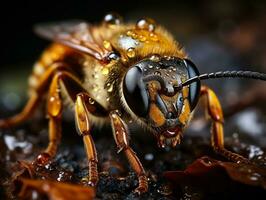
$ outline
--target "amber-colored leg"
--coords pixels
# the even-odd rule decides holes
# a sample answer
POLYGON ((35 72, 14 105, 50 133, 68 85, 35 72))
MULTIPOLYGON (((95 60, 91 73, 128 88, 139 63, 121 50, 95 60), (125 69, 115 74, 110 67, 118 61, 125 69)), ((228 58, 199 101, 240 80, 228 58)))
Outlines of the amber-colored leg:
POLYGON ((21 112, 16 115, 9 118, 0 120, 0 128, 8 128, 16 126, 22 123, 28 119, 32 116, 39 103, 41 102, 42 96, 46 91, 49 84, 49 82, 52 76, 55 71, 61 69, 66 68, 66 66, 62 63, 54 63, 44 74, 39 81, 39 83, 34 92, 30 97, 27 103, 21 112))
POLYGON ((49 144, 44 154, 40 155, 38 160, 42 163, 46 162, 48 157, 53 157, 56 153, 58 144, 60 140, 61 134, 61 125, 58 123, 61 122, 62 105, 62 101, 60 93, 60 84, 61 82, 69 96, 75 104, 75 118, 77 127, 79 132, 83 137, 84 144, 88 160, 89 170, 88 184, 92 186, 96 185, 98 181, 98 175, 97 164, 98 162, 96 150, 93 140, 90 134, 89 117, 89 113, 99 116, 106 115, 105 109, 97 102, 89 96, 83 88, 78 79, 72 74, 68 72, 64 71, 58 71, 55 75, 51 84, 49 92, 48 105, 48 111, 50 128, 49 133, 49 144), (44 162, 41 161, 44 160, 44 162))
POLYGON ((61 118, 62 114, 63 104, 60 91, 60 76, 58 72, 54 77, 51 83, 47 100, 47 113, 49 120, 49 143, 45 151, 50 157, 54 157, 56 154, 58 146, 61 140, 61 134, 62 130, 61 125, 61 118))
POLYGON ((90 186, 95 186, 98 182, 98 171, 97 166, 98 162, 96 148, 90 133, 89 112, 87 108, 86 102, 86 98, 90 98, 87 94, 83 93, 77 95, 77 97, 75 105, 75 117, 76 125, 81 136, 82 135, 83 136, 84 148, 85 146, 86 154, 88 159, 89 171, 89 176, 87 181, 85 177, 83 180, 86 180, 90 186))
POLYGON ((240 163, 244 162, 245 163, 249 162, 249 160, 238 154, 232 152, 224 148, 224 142, 223 123, 224 119, 223 118, 223 114, 221 106, 219 101, 217 97, 213 91, 209 88, 205 86, 201 86, 201 96, 206 96, 207 98, 207 109, 208 113, 212 120, 211 137, 211 144, 215 151, 219 154, 230 160, 235 162, 240 163))
POLYGON ((129 145, 128 135, 126 126, 122 119, 120 117, 117 111, 111 111, 109 115, 111 120, 113 131, 114 138, 118 148, 118 153, 122 151, 124 152, 131 166, 136 173, 138 177, 139 185, 134 191, 140 194, 141 193, 147 192, 148 188, 148 183, 146 174, 144 169, 136 154, 129 145))
POLYGON ((38 164, 45 164, 51 158, 55 156, 58 148, 58 146, 61 140, 61 133, 62 129, 61 124, 61 120, 63 105, 63 100, 62 102, 60 83, 64 85, 66 89, 73 101, 76 99, 74 93, 78 94, 79 92, 83 92, 84 90, 76 77, 72 74, 70 72, 64 71, 59 71, 55 72, 54 76, 50 85, 49 92, 47 100, 47 112, 49 120, 49 143, 44 153, 40 154, 37 159, 38 164))

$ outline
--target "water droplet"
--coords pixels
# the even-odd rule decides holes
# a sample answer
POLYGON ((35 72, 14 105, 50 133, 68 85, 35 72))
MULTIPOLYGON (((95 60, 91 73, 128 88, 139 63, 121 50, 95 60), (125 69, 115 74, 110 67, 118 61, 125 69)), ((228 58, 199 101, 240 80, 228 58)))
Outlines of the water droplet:
POLYGON ((94 99, 90 98, 89 97, 89 102, 90 104, 94 104, 95 103, 94 99))
POLYGON ((113 90, 113 85, 115 84, 112 84, 108 83, 107 86, 107 90, 108 92, 112 92, 113 90))
POLYGON ((107 97, 106 100, 108 103, 110 101, 110 97, 107 97))
POLYGON ((120 117, 122 114, 120 110, 119 110, 115 110, 116 114, 118 114, 120 117))
POLYGON ((135 57, 136 53, 134 49, 135 48, 130 48, 128 49, 127 50, 127 55, 130 59, 131 58, 135 57))
POLYGON ((153 32, 155 29, 155 21, 149 18, 144 18, 146 19, 141 19, 137 22, 136 27, 138 29, 143 29, 153 32))
POLYGON ((158 62, 160 59, 161 58, 157 55, 152 55, 150 58, 151 61, 158 62))
POLYGON ((147 70, 145 67, 144 69, 143 69, 145 73, 147 70))
POLYGON ((148 66, 151 70, 153 67, 153 65, 149 64, 148 66))
POLYGON ((261 176, 261 175, 257 173, 253 173, 250 177, 250 180, 254 181, 258 181, 261 176))
POLYGON ((148 36, 150 36, 150 40, 155 41, 155 42, 159 40, 157 35, 153 33, 149 33, 151 34, 148 36))
POLYGON ((119 58, 119 55, 116 53, 113 52, 109 54, 108 57, 109 60, 119 60, 120 56, 119 58))
POLYGON ((104 48, 108 50, 112 49, 111 48, 111 43, 108 41, 104 40, 103 43, 104 48))
POLYGON ((165 56, 166 61, 167 60, 171 60, 171 57, 169 56, 165 56))
POLYGON ((161 72, 157 71, 155 71, 154 74, 157 75, 161 75, 161 72))
POLYGON ((55 97, 51 96, 53 97, 50 97, 49 101, 52 102, 56 101, 55 100, 55 97))
POLYGON ((136 39, 138 36, 136 33, 131 30, 130 30, 128 31, 127 31, 126 35, 133 38, 134 39, 136 39))
POLYGON ((145 42, 146 41, 146 37, 142 35, 141 36, 140 34, 139 39, 141 42, 145 42))
MULTIPOLYGON (((127 31, 126 35, 128 36, 132 36, 133 34, 134 33, 130 30, 128 31, 127 31)), ((123 36, 122 35, 122 37, 123 37, 123 36)))
POLYGON ((101 71, 103 75, 108 75, 109 71, 110 70, 106 67, 103 67, 101 71))
POLYGON ((48 101, 49 107, 49 113, 54 116, 55 116, 60 112, 62 108, 62 104, 60 98, 58 96, 54 95, 55 96, 51 96, 49 99, 49 103, 48 101))
POLYGON ((122 20, 122 17, 116 13, 111 13, 107 14, 104 18, 104 22, 111 25, 116 25, 121 24, 122 20))
POLYGON ((138 37, 139 36, 135 33, 133 33, 132 36, 133 39, 137 39, 138 37))

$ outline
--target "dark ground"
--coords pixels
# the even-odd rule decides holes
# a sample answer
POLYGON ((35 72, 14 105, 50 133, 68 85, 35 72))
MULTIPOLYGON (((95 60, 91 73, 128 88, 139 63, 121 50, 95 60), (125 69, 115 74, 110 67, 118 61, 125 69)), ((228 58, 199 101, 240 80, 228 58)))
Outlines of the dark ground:
MULTIPOLYGON (((101 131, 95 131, 96 146, 99 153, 100 167, 100 179, 96 196, 97 199, 236 199, 249 199, 256 196, 256 199, 265 199, 266 191, 266 155, 263 149, 256 145, 239 142, 239 139, 236 134, 226 140, 228 148, 250 159, 254 163, 249 165, 230 163, 214 153, 211 149, 207 138, 192 136, 185 137, 181 145, 174 149, 158 150, 155 145, 151 136, 140 137, 136 136, 131 142, 132 146, 136 150, 149 174, 149 192, 141 196, 137 196, 132 192, 137 185, 137 180, 136 175, 127 167, 129 166, 123 156, 115 153, 116 148, 112 139, 112 135, 110 129, 105 129, 101 131)), ((1 159, 0 164, 1 178, 1 199, 17 199, 18 192, 22 190, 22 186, 24 186, 23 194, 20 192, 20 197, 24 199, 47 199, 47 194, 51 195, 49 199, 58 198, 58 194, 54 194, 51 188, 59 190, 61 199, 89 199, 87 195, 86 198, 78 197, 81 192, 82 179, 87 173, 86 160, 81 139, 76 133, 71 123, 64 123, 64 135, 60 151, 54 160, 43 167, 36 165, 29 165, 26 161, 30 163, 47 143, 47 130, 45 125, 41 122, 35 121, 17 129, 1 132, 1 159), (67 196, 64 188, 59 184, 54 186, 47 190, 46 186, 41 184, 41 180, 45 180, 47 184, 53 184, 46 181, 56 181, 60 183, 69 183, 81 186, 77 189, 71 188, 71 197, 67 196), (21 178, 30 178, 29 172, 32 173, 32 180, 40 180, 29 184, 26 180, 21 182, 21 178), (25 171, 25 166, 30 167, 25 171)), ((134 134, 142 135, 147 134, 140 131, 134 134)))

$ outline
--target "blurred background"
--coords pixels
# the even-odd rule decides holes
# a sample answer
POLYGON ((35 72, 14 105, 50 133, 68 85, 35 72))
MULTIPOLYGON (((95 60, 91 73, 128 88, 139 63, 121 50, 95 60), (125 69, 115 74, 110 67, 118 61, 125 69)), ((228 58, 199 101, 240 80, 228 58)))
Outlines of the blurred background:
MULTIPOLYGON (((184 47, 190 57, 198 67, 201 73, 222 70, 254 70, 266 72, 266 2, 262 0, 237 0, 233 1, 227 0, 219 0, 213 1, 209 0, 195 1, 191 0, 181 1, 134 0, 130 1, 118 0, 114 1, 106 0, 77 0, 53 1, 49 0, 43 1, 18 1, 10 0, 0 6, 1 24, 0 73, 0 117, 8 115, 21 108, 27 97, 27 81, 33 64, 49 42, 38 38, 32 31, 33 25, 41 22, 58 21, 73 19, 83 19, 93 23, 99 22, 107 12, 114 11, 122 15, 126 21, 134 21, 142 17, 151 17, 167 28, 184 47)), ((214 89, 221 100, 226 116, 226 135, 232 135, 236 138, 240 135, 248 140, 250 144, 255 143, 265 147, 266 143, 266 83, 257 81, 223 79, 225 80, 211 80, 204 82, 214 89)), ((188 131, 188 134, 197 134, 208 133, 209 124, 205 122, 204 117, 198 112, 188 131)))

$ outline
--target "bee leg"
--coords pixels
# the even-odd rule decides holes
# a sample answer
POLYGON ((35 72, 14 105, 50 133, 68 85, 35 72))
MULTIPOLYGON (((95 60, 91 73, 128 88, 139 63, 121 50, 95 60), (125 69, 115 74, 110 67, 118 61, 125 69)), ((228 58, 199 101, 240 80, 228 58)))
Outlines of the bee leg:
POLYGON ((120 118, 118 113, 116 111, 112 111, 111 113, 110 111, 109 117, 110 117, 113 130, 113 135, 118 148, 118 153, 122 151, 124 151, 125 154, 131 166, 137 175, 138 176, 139 186, 134 190, 139 194, 147 192, 148 188, 148 184, 147 177, 145 173, 145 171, 141 163, 136 154, 129 145, 128 135, 126 126, 122 119, 120 118))
POLYGON ((61 120, 62 106, 63 108, 60 92, 60 87, 62 84, 67 93, 72 101, 75 102, 75 116, 76 124, 80 134, 83 136, 84 145, 85 147, 88 160, 89 168, 89 175, 88 184, 92 186, 96 185, 98 181, 98 173, 97 166, 98 162, 96 150, 93 140, 90 134, 89 119, 89 113, 97 115, 106 115, 107 112, 105 110, 102 106, 88 95, 82 85, 79 81, 74 75, 69 72, 65 71, 58 71, 55 75, 50 86, 48 101, 48 113, 50 122, 49 139, 49 144, 47 148, 42 155, 45 161, 50 158, 55 156, 57 149, 61 136, 61 120))
POLYGON ((61 118, 63 106, 63 103, 61 95, 61 82, 73 101, 74 102, 76 98, 75 96, 80 92, 84 92, 85 91, 82 87, 77 78, 69 72, 60 70, 55 73, 49 88, 49 92, 47 100, 47 112, 49 120, 49 143, 45 151, 38 156, 36 162, 37 164, 44 165, 52 158, 56 155, 57 149, 59 144, 61 140, 61 118))
POLYGON ((55 71, 66 67, 63 63, 54 63, 41 78, 38 85, 34 90, 33 94, 30 97, 27 103, 21 112, 9 118, 0 120, 0 128, 8 128, 19 125, 31 117, 38 106, 42 99, 42 95, 47 91, 47 87, 52 76, 54 72, 55 71))
POLYGON ((83 137, 84 146, 86 151, 86 153, 88 160, 89 170, 88 181, 87 178, 82 179, 84 180, 91 186, 96 186, 98 182, 99 178, 98 177, 98 171, 97 166, 98 162, 96 148, 93 140, 90 133, 89 114, 89 112, 86 103, 86 98, 90 98, 87 94, 83 93, 77 94, 77 98, 75 104, 75 116, 76 126, 79 132, 83 137))
POLYGON ((250 161, 249 160, 238 154, 232 152, 224 148, 224 139, 223 126, 223 122, 224 122, 222 109, 219 101, 217 97, 213 91, 209 88, 205 86, 201 86, 201 96, 206 96, 207 98, 207 111, 212 120, 211 137, 211 144, 215 152, 234 162, 241 163, 247 163, 250 161))

